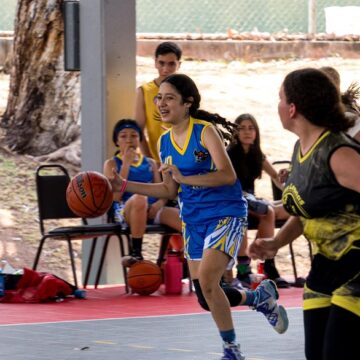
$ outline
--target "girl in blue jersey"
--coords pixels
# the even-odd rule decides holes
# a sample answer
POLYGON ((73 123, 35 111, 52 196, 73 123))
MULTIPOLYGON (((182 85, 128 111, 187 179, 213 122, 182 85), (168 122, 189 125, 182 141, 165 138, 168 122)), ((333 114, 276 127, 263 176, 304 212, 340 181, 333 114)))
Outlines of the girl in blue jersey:
MULTIPOLYGON (((142 254, 142 243, 146 225, 149 220, 155 223, 160 223, 172 227, 181 233, 181 222, 178 215, 179 211, 177 208, 165 207, 166 200, 134 194, 128 191, 121 193, 115 193, 112 208, 114 220, 119 223, 126 223, 130 226, 132 245, 132 249, 129 258, 123 259, 130 264, 137 260, 143 259, 142 254)), ((109 177, 112 176, 112 170, 116 168, 116 171, 122 178, 143 183, 161 182, 161 178, 155 161, 142 155, 139 150, 139 145, 142 138, 142 132, 136 121, 131 119, 122 119, 116 123, 113 132, 113 142, 119 149, 115 156, 105 161, 104 166, 104 174, 109 177)))
POLYGON ((252 258, 272 258, 279 248, 286 245, 302 234, 311 241, 314 247, 314 256, 304 289, 305 356, 309 360, 333 360, 359 358, 359 354, 360 300, 360 144, 344 133, 353 125, 351 119, 345 115, 345 109, 341 101, 339 90, 329 77, 320 70, 309 68, 291 72, 285 77, 279 93, 280 99, 278 107, 280 119, 284 128, 296 134, 299 139, 295 144, 290 171, 284 187, 282 200, 286 210, 292 215, 273 239, 257 239, 249 246, 249 253, 252 258))
MULTIPOLYGON (((183 222, 183 234, 185 245, 185 255, 188 261, 191 276, 200 305, 211 313, 223 340, 224 359, 245 359, 236 341, 230 306, 248 305, 263 313, 277 332, 282 333, 289 327, 285 309, 277 304, 278 293, 275 284, 270 280, 263 281, 257 290, 239 291, 232 287, 220 287, 220 280, 226 268, 232 265, 241 243, 246 228, 247 206, 242 194, 241 187, 228 156, 219 132, 213 124, 220 123, 225 129, 229 129, 229 123, 219 116, 200 110, 200 95, 195 84, 188 76, 181 74, 174 74, 162 81, 157 98, 157 105, 163 121, 173 126, 159 138, 159 147, 163 182, 154 184, 142 184, 127 181, 118 176, 115 171, 112 181, 114 191, 127 191, 160 198, 178 198, 181 218, 183 222)), ((230 135, 224 132, 225 137, 230 135)))

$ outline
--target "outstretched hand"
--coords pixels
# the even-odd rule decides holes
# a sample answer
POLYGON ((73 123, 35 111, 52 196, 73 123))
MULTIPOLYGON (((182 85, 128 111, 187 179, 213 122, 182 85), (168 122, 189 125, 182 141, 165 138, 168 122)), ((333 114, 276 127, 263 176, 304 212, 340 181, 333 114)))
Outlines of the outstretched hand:
POLYGON ((181 173, 177 167, 178 166, 167 164, 161 164, 159 171, 163 172, 165 174, 169 174, 172 178, 175 181, 179 184, 181 184, 184 178, 184 177, 181 173))
POLYGON ((123 182, 123 180, 116 171, 116 170, 114 167, 112 170, 112 176, 108 178, 111 184, 113 192, 119 192, 122 186, 123 182))
POLYGON ((273 258, 276 254, 278 250, 278 247, 274 239, 275 238, 257 238, 250 244, 247 250, 249 258, 256 260, 257 259, 263 260, 273 258))
POLYGON ((289 170, 287 169, 280 169, 278 173, 278 179, 281 184, 284 184, 286 181, 289 175, 289 170))

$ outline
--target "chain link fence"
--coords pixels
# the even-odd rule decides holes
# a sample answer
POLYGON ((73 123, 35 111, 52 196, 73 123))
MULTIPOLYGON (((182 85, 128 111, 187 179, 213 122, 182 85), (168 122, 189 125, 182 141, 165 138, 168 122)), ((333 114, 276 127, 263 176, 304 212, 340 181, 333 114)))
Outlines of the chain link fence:
MULTIPOLYGON (((249 32, 255 30, 262 32, 274 33, 284 31, 291 33, 308 33, 308 10, 309 0, 177 0, 136 0, 137 33, 226 33, 230 29, 240 32, 249 32)), ((316 32, 320 33, 325 32, 325 8, 335 6, 360 6, 360 0, 316 0, 316 32)), ((10 31, 14 29, 14 22, 17 0, 0 0, 0 31, 10 31)), ((336 21, 343 21, 339 17, 336 21)))
POLYGON ((14 23, 16 12, 17 0, 0 0, 0 31, 13 31, 14 27, 14 23))
MULTIPOLYGON (((275 33, 286 30, 290 33, 306 33, 308 29, 308 10, 309 0, 181 0, 175 1, 163 0, 137 0, 137 32, 154 33, 225 33, 230 29, 240 32, 249 32, 255 29, 261 32, 275 33)), ((316 0, 316 16, 317 32, 325 32, 325 8, 333 6, 360 6, 360 0, 316 0)))

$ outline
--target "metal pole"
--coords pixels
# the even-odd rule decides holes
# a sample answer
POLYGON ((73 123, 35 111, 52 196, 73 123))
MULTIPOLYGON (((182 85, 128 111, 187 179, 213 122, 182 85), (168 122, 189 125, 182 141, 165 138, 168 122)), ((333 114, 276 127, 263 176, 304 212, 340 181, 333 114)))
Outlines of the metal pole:
POLYGON ((308 32, 309 34, 314 36, 316 33, 316 0, 309 0, 308 3, 308 32))

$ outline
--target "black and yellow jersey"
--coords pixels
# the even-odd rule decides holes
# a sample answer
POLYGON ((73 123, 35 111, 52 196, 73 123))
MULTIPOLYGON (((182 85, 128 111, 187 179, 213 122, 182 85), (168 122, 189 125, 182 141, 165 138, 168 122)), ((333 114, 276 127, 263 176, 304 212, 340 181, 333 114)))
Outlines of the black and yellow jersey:
POLYGON ((359 193, 343 187, 337 181, 330 167, 330 158, 334 151, 341 147, 345 146, 353 148, 360 153, 360 145, 354 140, 343 133, 334 133, 327 131, 323 133, 306 154, 301 154, 299 140, 295 145, 290 172, 283 192, 282 201, 285 208, 291 215, 300 216, 306 218, 317 218, 325 216, 332 212, 343 211, 354 211, 360 214, 360 195, 359 193))

